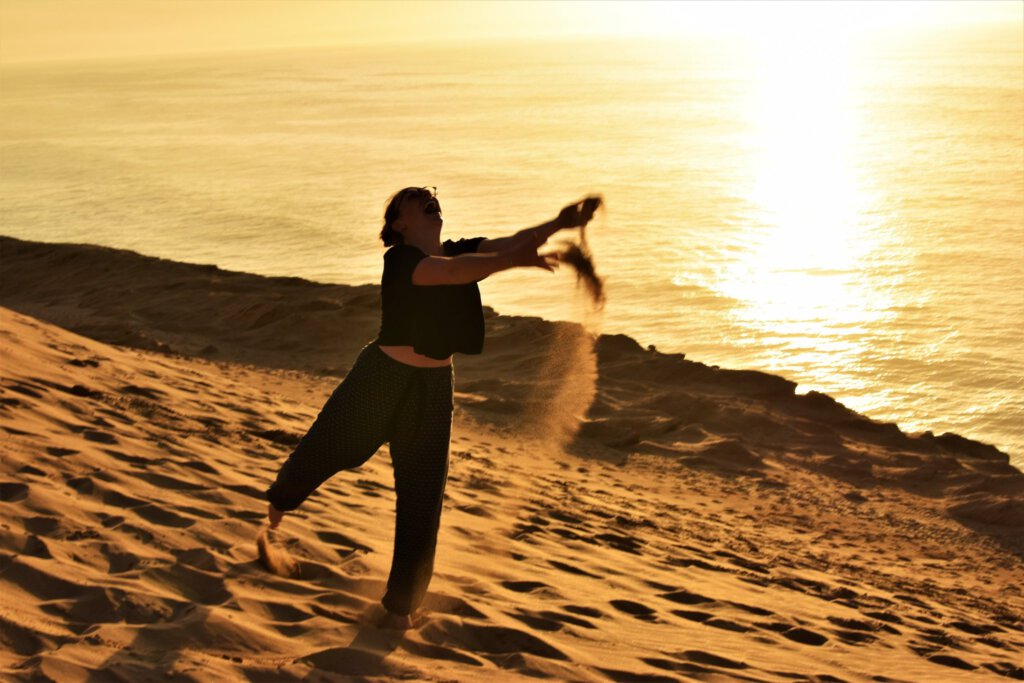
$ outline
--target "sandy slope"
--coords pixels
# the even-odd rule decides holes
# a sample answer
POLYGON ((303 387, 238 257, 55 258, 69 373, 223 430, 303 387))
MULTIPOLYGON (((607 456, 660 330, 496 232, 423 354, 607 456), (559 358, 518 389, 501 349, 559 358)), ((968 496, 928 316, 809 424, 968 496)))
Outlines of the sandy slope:
MULTIPOLYGON (((369 626, 390 562, 393 497, 387 447, 363 468, 336 476, 284 524, 280 539, 302 563, 302 579, 275 578, 259 568, 253 543, 264 508, 263 491, 338 379, 301 371, 330 367, 330 351, 287 334, 311 313, 287 314, 297 301, 324 301, 353 309, 349 330, 326 315, 315 320, 349 352, 365 341, 358 290, 232 274, 92 248, 26 247, 3 240, 3 303, 136 339, 223 358, 236 353, 261 366, 111 346, 5 309, 0 317, 2 465, 0 469, 0 670, 15 680, 469 680, 549 677, 558 680, 977 680, 1024 677, 1024 599, 1021 588, 1024 479, 997 450, 953 436, 912 436, 857 416, 824 396, 795 396, 791 383, 759 373, 729 372, 640 348, 624 336, 593 339, 577 327, 496 315, 489 318, 488 364, 457 358, 457 400, 450 480, 427 623, 399 637, 369 626), (284 307, 259 326, 228 325, 245 310, 258 319, 261 305, 284 307), (33 268, 45 274, 33 289, 25 285, 33 268)), ((346 354, 333 358, 343 375, 346 354)))

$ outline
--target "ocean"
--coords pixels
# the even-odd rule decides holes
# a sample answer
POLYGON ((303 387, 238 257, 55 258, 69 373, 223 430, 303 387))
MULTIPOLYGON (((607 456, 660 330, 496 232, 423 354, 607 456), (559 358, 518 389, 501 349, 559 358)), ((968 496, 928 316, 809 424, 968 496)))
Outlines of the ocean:
POLYGON ((942 31, 854 44, 817 37, 791 45, 608 39, 295 49, 0 66, 0 233, 31 240, 95 243, 177 260, 348 285, 379 281, 383 247, 376 237, 387 197, 405 185, 435 185, 445 214, 444 237, 499 236, 552 219, 565 204, 599 192, 607 205, 586 231, 609 297, 603 311, 592 311, 567 270, 502 272, 480 283, 484 301, 501 313, 573 320, 705 363, 774 372, 908 431, 952 431, 999 446, 1024 466, 1024 34, 1011 26, 942 31))

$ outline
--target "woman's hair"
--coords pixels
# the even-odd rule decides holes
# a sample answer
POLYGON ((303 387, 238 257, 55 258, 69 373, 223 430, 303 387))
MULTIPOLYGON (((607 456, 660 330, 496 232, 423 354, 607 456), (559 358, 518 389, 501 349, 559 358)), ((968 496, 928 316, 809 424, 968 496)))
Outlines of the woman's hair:
POLYGON ((386 247, 403 243, 403 238, 400 232, 393 228, 394 223, 400 216, 401 206, 405 199, 412 196, 421 196, 432 197, 436 196, 436 187, 407 187, 395 193, 387 202, 384 214, 384 223, 380 233, 380 238, 386 247))

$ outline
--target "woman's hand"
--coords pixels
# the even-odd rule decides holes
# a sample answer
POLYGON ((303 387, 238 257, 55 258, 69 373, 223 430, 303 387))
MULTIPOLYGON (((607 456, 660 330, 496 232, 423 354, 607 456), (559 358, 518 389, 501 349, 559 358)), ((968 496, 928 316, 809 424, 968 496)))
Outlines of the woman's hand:
POLYGON ((560 229, 583 227, 592 219, 595 212, 602 202, 601 196, 592 195, 587 197, 583 200, 567 206, 562 209, 555 221, 556 227, 560 229))
POLYGON ((534 239, 529 239, 520 242, 512 248, 501 254, 509 260, 509 268, 518 267, 539 267, 549 271, 554 271, 558 266, 558 257, 554 254, 538 254, 537 250, 539 246, 534 239))

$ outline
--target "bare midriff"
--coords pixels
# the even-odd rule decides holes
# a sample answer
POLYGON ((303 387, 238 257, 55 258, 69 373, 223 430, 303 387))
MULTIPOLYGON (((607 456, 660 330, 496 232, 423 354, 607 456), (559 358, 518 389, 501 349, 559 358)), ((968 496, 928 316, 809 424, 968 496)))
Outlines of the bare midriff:
POLYGON ((388 356, 401 363, 417 367, 443 367, 451 365, 452 357, 439 360, 415 352, 412 346, 389 346, 377 345, 388 356))

